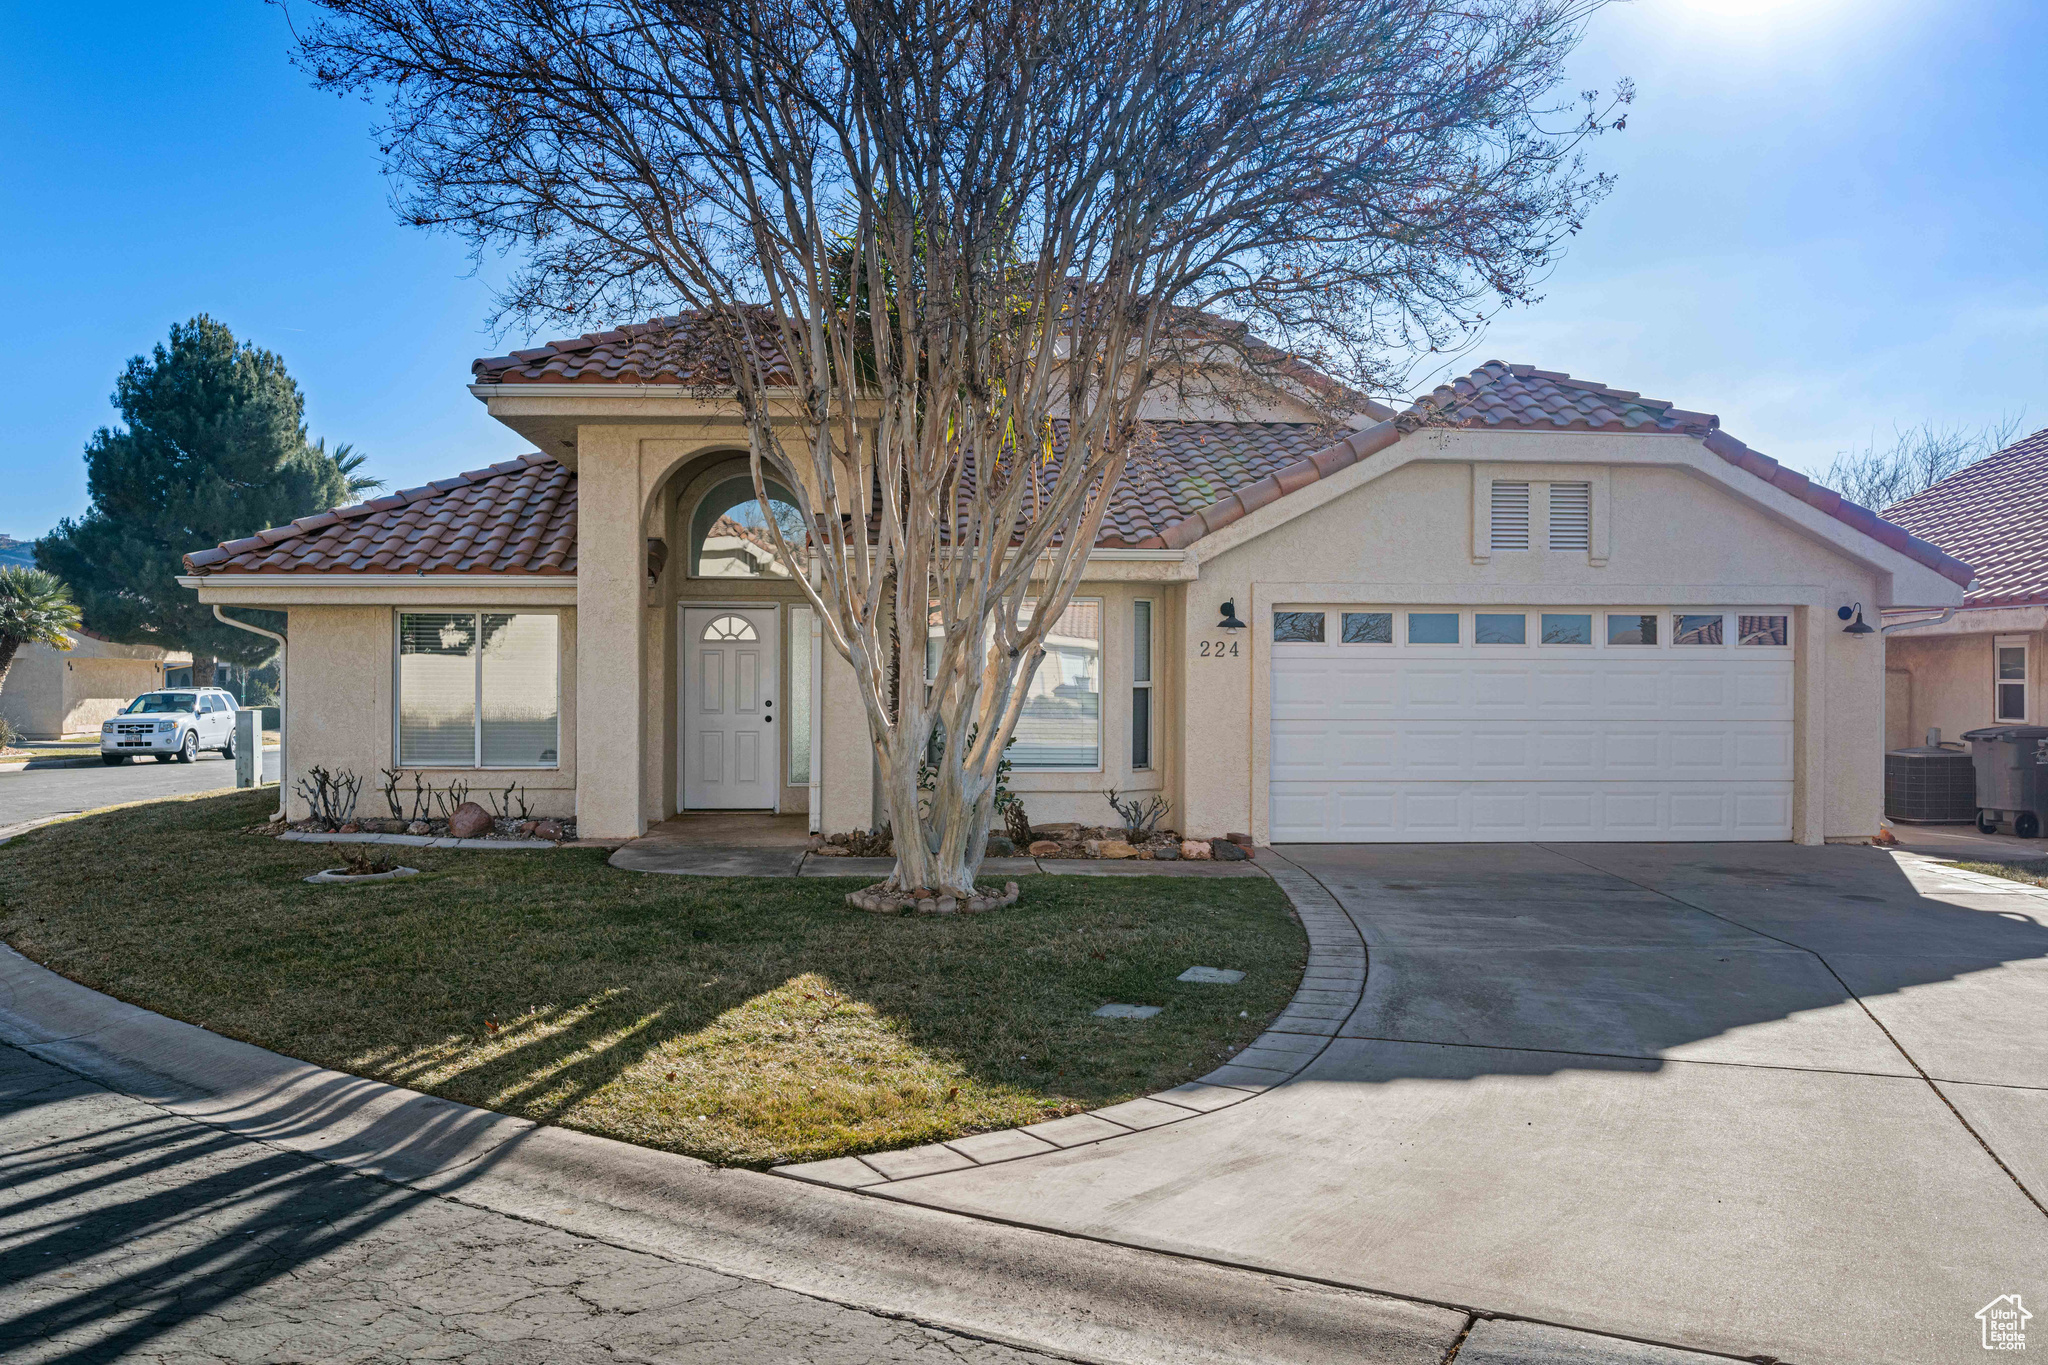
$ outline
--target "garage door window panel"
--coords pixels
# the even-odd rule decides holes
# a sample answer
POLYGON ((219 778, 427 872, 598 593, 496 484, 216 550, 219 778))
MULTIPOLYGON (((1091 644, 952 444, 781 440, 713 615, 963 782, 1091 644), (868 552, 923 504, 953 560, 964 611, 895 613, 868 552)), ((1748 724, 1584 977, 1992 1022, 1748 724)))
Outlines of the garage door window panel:
POLYGON ((1526 645, 1526 635, 1527 619, 1525 614, 1474 613, 1474 642, 1480 645, 1526 645))
POLYGON ((1591 646, 1593 642, 1591 614, 1555 613, 1544 613, 1541 617, 1540 643, 1547 646, 1591 646))
POLYGON ((1784 615, 1737 615, 1737 644, 1742 647, 1787 647, 1789 639, 1788 617, 1784 615))
POLYGON ((1325 613, 1306 611, 1275 611, 1274 616, 1273 638, 1276 643, 1322 643, 1325 639, 1325 613))
POLYGON ((1655 646, 1658 641, 1658 617, 1654 614, 1609 614, 1606 618, 1606 639, 1609 646, 1655 646))
POLYGON ((1407 642, 1412 645, 1457 645, 1461 641, 1459 613, 1411 612, 1407 614, 1407 642))
POLYGON ((1393 644, 1393 614, 1389 612, 1343 612, 1341 618, 1341 641, 1346 644, 1393 644))
POLYGON ((1723 615, 1680 613, 1673 616, 1673 645, 1682 647, 1709 646, 1719 647, 1724 643, 1723 615))

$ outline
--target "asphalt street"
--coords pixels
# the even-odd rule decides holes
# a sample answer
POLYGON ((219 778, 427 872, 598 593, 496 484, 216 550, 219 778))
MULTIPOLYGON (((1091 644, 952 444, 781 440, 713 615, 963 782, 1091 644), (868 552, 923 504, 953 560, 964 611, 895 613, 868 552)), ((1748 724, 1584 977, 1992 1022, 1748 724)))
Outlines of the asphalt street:
POLYGON ((435 1197, 225 1132, 113 1092, 0 1044, 0 1356, 18 1362, 140 1360, 175 1363, 271 1361, 376 1362, 423 1359, 496 1365, 626 1365, 639 1361, 843 1363, 949 1362, 953 1365, 1030 1365, 1053 1358, 837 1304, 435 1197))
MULTIPOLYGON (((216 754, 201 754, 192 765, 137 760, 113 768, 101 765, 30 769, 0 775, 0 831, 34 820, 128 803, 233 788, 235 765, 216 754)), ((277 781, 279 750, 265 750, 264 781, 277 781)))

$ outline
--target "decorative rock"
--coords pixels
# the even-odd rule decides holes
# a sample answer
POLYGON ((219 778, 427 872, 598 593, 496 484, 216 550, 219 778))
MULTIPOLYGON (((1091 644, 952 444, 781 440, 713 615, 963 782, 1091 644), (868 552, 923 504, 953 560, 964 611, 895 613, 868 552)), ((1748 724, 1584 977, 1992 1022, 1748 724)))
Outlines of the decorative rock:
POLYGON ((459 838, 477 838, 491 832, 494 823, 490 814, 485 808, 474 802, 463 802, 451 814, 448 820, 449 835, 459 838))
POLYGON ((1067 839, 1074 839, 1080 836, 1082 827, 1074 822, 1061 822, 1050 824, 1035 826, 1031 830, 1036 839, 1057 841, 1067 839))
POLYGON ((532 837, 539 822, 530 819, 517 822, 517 832, 523 837, 532 837))
POLYGON ((340 826, 337 832, 347 834, 363 833, 363 828, 361 824, 357 822, 351 821, 340 826))
POLYGON ((1129 843, 1122 840, 1103 840, 1096 845, 1096 856, 1103 859, 1120 860, 1138 857, 1138 850, 1129 843))
POLYGON ((1060 846, 1056 841, 1045 839, 1037 839, 1028 846, 1028 854, 1033 857, 1053 857, 1058 855, 1060 851, 1060 846))
POLYGON ((1178 841, 1152 845, 1148 851, 1151 856, 1159 860, 1179 860, 1183 855, 1178 841))
POLYGON ((826 843, 822 843, 810 850, 813 856, 828 857, 850 857, 849 850, 843 847, 826 843))
POLYGON ((931 914, 938 913, 938 904, 935 898, 923 897, 916 901, 916 908, 919 913, 931 914))
POLYGON ((958 912, 959 908, 958 900, 952 896, 943 896, 936 898, 935 913, 942 914, 953 914, 958 912))
POLYGON ((1210 856, 1219 861, 1248 861, 1249 855, 1242 847, 1227 838, 1215 838, 1209 841, 1210 856))
POLYGON ((1007 857, 1014 856, 1015 846, 1008 837, 1000 835, 991 835, 987 838, 984 852, 987 857, 1007 857))
POLYGON ((1181 842, 1179 853, 1182 858, 1192 860, 1205 860, 1214 857, 1210 842, 1196 839, 1186 839, 1181 842))
POLYGON ((1251 835, 1242 833, 1229 833, 1225 837, 1243 850, 1247 859, 1254 859, 1257 853, 1251 835))
POLYGON ((430 825, 424 820, 414 820, 406 828, 405 833, 415 836, 426 836, 432 833, 430 825))
POLYGON ((562 840, 566 835, 566 830, 561 821, 550 819, 543 819, 533 823, 533 835, 538 838, 556 841, 562 840))

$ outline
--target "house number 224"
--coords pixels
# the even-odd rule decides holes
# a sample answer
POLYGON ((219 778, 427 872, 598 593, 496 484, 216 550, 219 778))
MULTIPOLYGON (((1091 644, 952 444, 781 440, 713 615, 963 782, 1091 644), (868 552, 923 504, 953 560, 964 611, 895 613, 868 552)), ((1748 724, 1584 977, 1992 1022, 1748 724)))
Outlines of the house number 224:
POLYGON ((1210 658, 1239 657, 1239 645, 1237 641, 1219 639, 1214 641, 1204 640, 1199 643, 1198 657, 1210 658))

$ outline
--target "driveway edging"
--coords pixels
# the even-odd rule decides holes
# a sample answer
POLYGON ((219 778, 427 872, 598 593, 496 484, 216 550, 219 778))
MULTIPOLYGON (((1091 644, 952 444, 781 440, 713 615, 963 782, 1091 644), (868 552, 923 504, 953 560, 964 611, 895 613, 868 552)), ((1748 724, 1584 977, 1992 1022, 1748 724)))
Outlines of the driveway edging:
POLYGON ((1185 1121, 1243 1103, 1295 1078, 1323 1053, 1362 1000, 1367 967, 1367 946, 1354 920, 1315 877, 1267 848, 1257 852, 1264 871, 1287 897, 1310 942, 1307 965, 1294 997, 1262 1034, 1222 1066, 1190 1082, 1151 1095, 1052 1120, 904 1149, 771 1167, 772 1175, 841 1189, 864 1190, 946 1171, 1001 1164, 1109 1141, 1185 1121))

